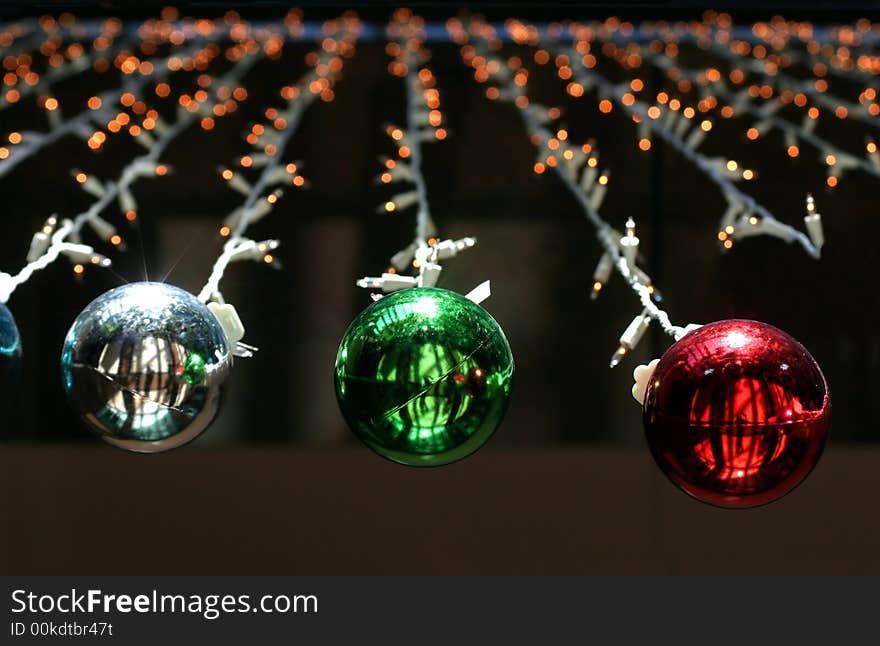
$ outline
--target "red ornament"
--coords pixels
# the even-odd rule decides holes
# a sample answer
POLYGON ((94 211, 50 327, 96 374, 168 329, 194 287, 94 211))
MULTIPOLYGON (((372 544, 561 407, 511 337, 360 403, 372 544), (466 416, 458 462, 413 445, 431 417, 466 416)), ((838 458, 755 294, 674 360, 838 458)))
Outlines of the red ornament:
POLYGON ((726 320, 705 325, 683 337, 662 356, 650 379, 643 408, 647 440, 660 469, 683 491, 704 502, 727 508, 750 508, 771 502, 787 494, 809 474, 821 456, 830 426, 830 400, 827 385, 818 364, 804 347, 787 333, 764 323, 745 320, 726 320))

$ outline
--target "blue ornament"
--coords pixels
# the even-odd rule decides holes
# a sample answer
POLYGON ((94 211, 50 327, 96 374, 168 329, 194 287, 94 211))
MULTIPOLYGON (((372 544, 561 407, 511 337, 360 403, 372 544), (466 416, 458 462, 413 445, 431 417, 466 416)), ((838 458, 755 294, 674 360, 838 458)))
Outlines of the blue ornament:
POLYGON ((223 384, 233 362, 225 332, 214 314, 189 292, 161 283, 132 283, 109 291, 92 302, 76 319, 65 340, 61 362, 64 389, 69 402, 86 424, 110 444, 131 451, 152 453, 176 448, 192 440, 206 430, 219 411, 223 384))
POLYGON ((0 303, 0 389, 6 390, 12 384, 17 382, 20 370, 21 348, 21 338, 12 313, 5 304, 0 303))

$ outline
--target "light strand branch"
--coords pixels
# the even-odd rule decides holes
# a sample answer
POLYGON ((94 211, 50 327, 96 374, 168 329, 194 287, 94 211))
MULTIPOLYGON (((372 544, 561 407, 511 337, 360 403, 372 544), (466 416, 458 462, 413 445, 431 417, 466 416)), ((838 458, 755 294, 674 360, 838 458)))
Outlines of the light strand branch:
MULTIPOLYGON (((82 273, 86 265, 108 267, 112 264, 110 259, 98 254, 90 246, 70 242, 71 238, 78 239, 85 225, 91 225, 113 244, 120 247, 122 241, 114 227, 100 218, 103 211, 118 200, 123 211, 134 213, 127 207, 135 207, 134 199, 129 192, 138 179, 166 173, 168 168, 158 161, 171 143, 200 117, 199 112, 183 112, 172 126, 163 126, 161 135, 148 143, 149 152, 134 159, 124 167, 117 180, 103 184, 81 172, 74 171, 74 177, 98 198, 87 209, 70 219, 65 219, 59 228, 47 239, 48 231, 55 227, 49 223, 35 238, 35 243, 45 239, 49 245, 40 253, 15 275, 0 274, 0 302, 6 302, 14 291, 32 277, 35 272, 46 268, 62 255, 67 255, 74 263, 75 273, 82 273)), ((264 48, 242 56, 224 76, 214 82, 215 87, 237 83, 264 55, 264 48)), ((58 219, 53 216, 49 222, 58 219)))
MULTIPOLYGON (((643 56, 659 69, 663 70, 671 80, 675 81, 679 78, 684 78, 697 87, 704 97, 713 93, 730 104, 735 114, 744 112, 755 119, 754 125, 746 134, 751 140, 766 135, 774 128, 782 132, 790 156, 798 156, 800 142, 809 144, 821 153, 821 160, 827 167, 829 177, 840 178, 846 170, 859 170, 880 179, 880 163, 857 157, 828 140, 814 133, 816 119, 807 115, 802 123, 795 123, 777 115, 777 110, 783 105, 779 102, 761 107, 755 105, 746 89, 734 91, 720 76, 712 82, 707 75, 712 68, 698 70, 680 67, 675 59, 665 54, 653 54, 643 50, 643 56)), ((877 155, 877 150, 875 145, 871 154, 877 155)), ((836 186, 836 180, 830 184, 836 186)))
POLYGON ((113 110, 109 106, 115 106, 124 94, 141 92, 151 81, 160 81, 170 76, 173 70, 169 63, 173 59, 190 58, 200 49, 198 45, 192 45, 182 52, 170 55, 163 59, 153 62, 151 72, 135 75, 126 75, 119 87, 102 92, 95 103, 98 109, 87 109, 67 119, 59 119, 45 132, 22 132, 16 146, 8 150, 6 158, 0 160, 0 178, 7 175, 20 164, 48 146, 69 135, 78 135, 85 139, 89 138, 93 129, 89 127, 94 123, 105 121, 106 116, 112 119, 113 110))
POLYGON ((424 111, 425 102, 422 95, 426 87, 419 77, 418 62, 415 55, 410 58, 407 69, 405 82, 406 86, 406 131, 414 134, 410 148, 412 152, 409 163, 413 182, 419 195, 418 209, 416 213, 416 239, 421 246, 427 246, 429 225, 431 221, 431 208, 428 202, 428 189, 422 169, 422 137, 418 134, 424 122, 419 113, 424 111))
POLYGON ((788 90, 805 94, 816 104, 825 108, 833 113, 845 115, 845 118, 856 119, 873 128, 880 128, 880 120, 864 105, 852 102, 832 94, 826 90, 821 91, 816 87, 815 78, 801 80, 790 76, 782 71, 775 65, 768 70, 768 62, 748 54, 741 55, 734 51, 737 41, 731 38, 729 31, 712 26, 709 51, 729 62, 759 76, 764 82, 780 91, 788 90))
MULTIPOLYGON (((197 297, 205 303, 214 298, 222 301, 220 284, 230 263, 243 259, 263 260, 271 264, 273 259, 266 254, 278 247, 278 241, 267 241, 256 246, 253 241, 245 237, 246 229, 255 221, 260 219, 270 211, 280 196, 280 190, 264 195, 269 185, 288 179, 277 172, 287 170, 281 164, 281 154, 300 125, 303 113, 315 96, 308 92, 304 94, 297 92, 297 98, 285 115, 286 125, 275 145, 279 151, 264 168, 257 181, 249 188, 244 201, 231 215, 235 221, 230 229, 230 238, 225 242, 222 253, 217 258, 207 281, 197 297)), ((298 167, 292 168, 295 174, 298 167)))
MULTIPOLYGON (((411 149, 410 168, 412 172, 413 180, 418 196, 415 237, 420 246, 427 246, 429 227, 431 220, 430 208, 427 195, 427 186, 422 170, 422 142, 420 136, 414 136, 412 140, 411 149)), ((409 65, 405 81, 407 92, 407 117, 406 126, 408 132, 418 132, 418 111, 424 103, 419 91, 423 86, 414 65, 409 65)))
MULTIPOLYGON (((628 83, 614 84, 594 69, 583 64, 582 58, 575 47, 562 47, 556 39, 544 38, 544 48, 555 56, 562 55, 568 59, 582 62, 574 76, 582 89, 575 94, 583 95, 585 91, 595 88, 598 95, 603 101, 611 101, 632 118, 666 143, 694 166, 719 188, 728 205, 720 229, 725 230, 729 227, 737 229, 740 237, 751 235, 767 235, 781 239, 788 243, 797 243, 812 257, 817 259, 821 256, 820 246, 814 243, 808 235, 778 220, 770 211, 751 196, 738 188, 731 178, 742 179, 737 164, 728 164, 729 160, 707 157, 696 150, 712 127, 711 121, 705 120, 693 128, 687 136, 679 129, 668 125, 664 113, 669 111, 668 107, 655 105, 649 106, 646 102, 637 100, 624 102, 623 98, 629 91, 628 83)), ((684 126, 690 129, 690 123, 684 122, 684 126)), ((728 235, 733 236, 734 232, 729 230, 728 235)))
MULTIPOLYGON (((769 23, 757 22, 749 27, 734 24, 729 15, 707 10, 702 23, 687 23, 644 22, 639 25, 639 39, 657 37, 657 42, 689 44, 727 60, 738 73, 744 69, 761 77, 762 82, 777 89, 779 94, 802 94, 842 119, 853 118, 873 127, 880 127, 880 122, 872 117, 880 116, 880 104, 876 103, 876 74, 880 66, 880 58, 875 55, 869 31, 844 25, 820 29, 806 22, 786 22, 776 18, 769 23), (824 77, 829 74, 867 84, 857 104, 830 93, 828 82, 824 77), (798 79, 785 72, 797 64, 805 66, 812 78, 798 79), (871 45, 856 61, 851 50, 854 43, 863 40, 871 45), (836 41, 842 47, 831 49, 834 53, 829 56, 824 46, 836 41), (840 40, 841 28, 847 33, 846 44, 840 40), (798 41, 807 51, 798 50, 798 41)), ((618 32, 620 21, 590 22, 587 28, 606 33, 618 32)), ((631 34, 617 34, 627 44, 633 43, 631 34)), ((871 28, 869 22, 861 26, 871 28)))
MULTIPOLYGON (((814 38, 805 42, 808 51, 804 51, 788 46, 788 42, 800 29, 795 25, 790 33, 785 35, 786 43, 783 49, 790 60, 812 71, 819 65, 823 72, 852 82, 867 84, 867 88, 877 85, 876 73, 869 71, 858 66, 847 51, 847 59, 841 59, 836 53, 830 57, 822 54, 821 42, 814 38), (840 66, 845 62, 850 66, 840 66)), ((750 34, 752 43, 760 43, 771 48, 776 37, 758 36, 750 34)), ((809 32, 813 32, 812 27, 809 32)), ((803 40, 799 35, 799 39, 803 40)))
POLYGON ((281 111, 270 108, 266 113, 271 123, 258 129, 260 136, 254 131, 248 136, 255 153, 248 156, 244 167, 262 166, 261 174, 252 185, 243 177, 228 169, 222 169, 221 174, 231 187, 245 194, 245 200, 225 220, 221 233, 229 237, 214 265, 206 283, 197 296, 201 301, 223 302, 220 284, 230 263, 243 259, 260 260, 269 264, 278 265, 271 253, 280 245, 278 240, 256 242, 245 237, 247 228, 268 214, 283 193, 279 188, 267 194, 268 189, 281 184, 289 183, 301 188, 304 183, 297 163, 284 163, 282 159, 290 141, 299 129, 305 111, 319 97, 328 103, 334 99, 333 86, 341 73, 344 57, 352 57, 360 23, 356 18, 347 15, 337 21, 329 21, 327 25, 333 45, 326 41, 322 49, 311 52, 306 58, 314 67, 293 86, 285 86, 281 93, 287 100, 287 108, 281 111))
MULTIPOLYGON (((32 62, 36 57, 42 54, 46 46, 52 47, 58 40, 64 41, 73 38, 73 30, 80 36, 96 29, 99 23, 90 20, 78 21, 69 14, 70 20, 62 24, 53 17, 45 15, 37 19, 30 19, 16 23, 0 26, 0 41, 4 46, 0 47, 0 57, 5 58, 9 56, 16 58, 16 75, 18 71, 17 66, 25 63, 29 66, 28 58, 32 62)), ((103 32, 103 24, 99 29, 103 32)))
MULTIPOLYGON (((757 87, 737 89, 728 84, 719 70, 711 66, 703 68, 687 68, 680 65, 678 44, 672 35, 665 35, 665 47, 657 39, 648 45, 634 43, 615 30, 602 26, 595 26, 590 28, 602 43, 601 52, 627 69, 639 68, 644 60, 663 73, 668 80, 683 93, 696 88, 700 98, 698 105, 701 111, 717 110, 720 106, 721 117, 725 119, 745 114, 755 118, 754 125, 745 132, 748 139, 755 140, 775 129, 783 133, 787 153, 791 158, 800 155, 800 143, 807 143, 821 152, 820 160, 827 166, 827 184, 832 189, 847 170, 859 170, 880 178, 880 159, 876 145, 869 141, 867 147, 868 158, 860 158, 844 150, 832 142, 815 134, 819 111, 814 107, 799 124, 778 116, 778 111, 793 100, 794 93, 781 94, 775 103, 767 103, 759 108, 752 100, 758 96, 757 87), (635 66, 628 63, 634 51, 638 53, 635 66), (719 106, 719 99, 728 104, 719 106)), ((745 73, 735 68, 729 76, 734 86, 744 82, 745 73)), ((664 100, 674 113, 685 100, 680 93, 676 99, 664 100)), ((673 120, 684 126, 682 121, 667 110, 667 120, 673 120)), ((696 112, 691 106, 678 113, 692 114, 696 112)), ((743 177, 754 178, 754 172, 743 170, 743 177)), ((644 86, 642 80, 633 80, 641 90, 644 86)))
POLYGON ((0 272, 0 303, 7 303, 15 289, 29 280, 34 273, 46 268, 56 261, 62 253, 72 254, 74 258, 90 262, 94 258, 94 263, 109 266, 109 259, 95 254, 91 248, 83 245, 78 245, 65 241, 71 233, 75 224, 70 220, 66 220, 56 229, 51 232, 58 220, 50 218, 44 229, 44 235, 52 235, 49 239, 50 244, 45 252, 36 259, 26 265, 14 276, 0 272))
MULTIPOLYGON (((454 240, 438 240, 436 225, 431 216, 426 183, 423 171, 423 144, 444 140, 447 136, 440 107, 440 93, 436 86, 436 80, 428 65, 431 53, 423 47, 425 36, 423 19, 404 8, 395 12, 387 29, 390 40, 385 51, 395 58, 389 65, 390 73, 403 79, 406 90, 406 117, 403 129, 392 125, 386 126, 386 132, 397 147, 397 159, 380 159, 384 167, 378 181, 387 184, 409 184, 413 187, 395 195, 378 208, 378 213, 395 213, 416 206, 414 239, 409 246, 393 255, 388 270, 378 277, 365 277, 356 281, 357 286, 386 293, 412 287, 430 287, 437 284, 442 268, 440 262, 474 246, 477 239, 470 237, 454 240), (407 275, 402 272, 416 268, 417 275, 407 275)), ((471 294, 473 301, 479 302, 488 296, 489 286, 485 283, 484 291, 471 294)), ((373 294, 373 298, 380 298, 380 294, 373 294)))
POLYGON ((38 19, 34 18, 26 18, 9 23, 4 23, 0 28, 0 56, 5 56, 14 51, 27 51, 32 48, 37 47, 41 41, 45 36, 45 32, 41 31, 38 19))
MULTIPOLYGON (((113 60, 117 54, 127 51, 137 42, 137 38, 118 38, 123 25, 117 21, 107 21, 101 33, 95 39, 92 48, 88 51, 77 41, 66 46, 67 57, 58 52, 63 47, 54 45, 44 51, 48 69, 41 75, 31 71, 35 78, 29 78, 30 74, 26 75, 13 85, 5 87, 0 98, 0 112, 17 104, 32 95, 45 95, 40 98, 40 105, 52 113, 58 109, 57 99, 53 102, 49 93, 52 86, 90 70, 101 58, 106 64, 103 71, 110 68, 109 60, 113 60)), ((58 113, 48 115, 51 120, 58 120, 58 113)), ((43 52, 49 38, 39 49, 43 52)))
POLYGON ((482 81, 491 81, 495 84, 486 95, 509 103, 517 109, 531 141, 539 150, 539 162, 535 165, 543 172, 547 167, 555 172, 577 202, 587 220, 592 224, 603 253, 597 272, 606 280, 614 268, 637 296, 642 309, 620 337, 618 348, 609 364, 614 367, 634 348, 652 320, 657 322, 665 333, 677 340, 696 326, 692 324, 683 326, 673 324, 668 314, 655 302, 657 291, 651 278, 635 264, 638 239, 634 235, 634 222, 628 220, 626 233, 623 237, 603 219, 599 211, 607 183, 607 173, 596 177, 596 166, 589 163, 587 155, 593 151, 589 143, 579 148, 571 145, 566 134, 552 132, 544 125, 559 117, 559 112, 528 100, 527 73, 518 58, 506 61, 494 53, 500 44, 492 27, 483 23, 472 22, 467 31, 459 21, 453 20, 448 23, 452 39, 461 46, 464 60, 475 69, 475 77, 482 81), (476 44, 469 49, 471 33, 476 44))

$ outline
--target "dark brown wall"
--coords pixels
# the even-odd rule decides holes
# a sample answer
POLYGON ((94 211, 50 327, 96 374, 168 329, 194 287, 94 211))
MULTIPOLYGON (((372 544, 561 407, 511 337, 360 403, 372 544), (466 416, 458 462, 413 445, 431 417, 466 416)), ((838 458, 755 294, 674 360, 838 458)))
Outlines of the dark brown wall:
POLYGON ((880 574, 880 504, 875 493, 880 485, 880 451, 832 447, 810 479, 782 501, 753 511, 724 511, 690 500, 662 478, 645 451, 603 448, 486 451, 466 461, 442 469, 412 470, 376 458, 366 450, 298 451, 287 449, 192 449, 159 456, 123 455, 108 447, 53 446, 42 448, 11 447, 0 453, 3 486, 0 490, 0 566, 5 574, 843 574, 880 574))

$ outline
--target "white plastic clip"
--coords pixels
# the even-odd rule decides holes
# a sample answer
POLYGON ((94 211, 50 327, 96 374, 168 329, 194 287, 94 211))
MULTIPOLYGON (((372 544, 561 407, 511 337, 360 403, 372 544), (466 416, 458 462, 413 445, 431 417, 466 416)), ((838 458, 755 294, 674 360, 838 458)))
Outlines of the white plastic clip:
POLYGON ((213 301, 207 304, 208 309, 212 312, 221 324, 233 353, 239 356, 250 356, 252 353, 250 346, 245 346, 246 354, 240 354, 239 349, 240 343, 244 336, 245 332, 245 328, 234 306, 228 303, 218 303, 213 301))
POLYGON ((400 274, 383 273, 381 277, 365 277, 355 282, 358 287, 369 289, 380 289, 386 293, 417 286, 418 282, 418 277, 400 275, 400 274))
POLYGON ((644 403, 644 400, 650 380, 660 359, 654 359, 646 365, 643 364, 636 366, 633 372, 634 384, 631 391, 633 397, 640 405, 644 403))
POLYGON ((480 304, 491 296, 491 288, 490 281, 487 280, 477 286, 464 296, 475 303, 480 304))

